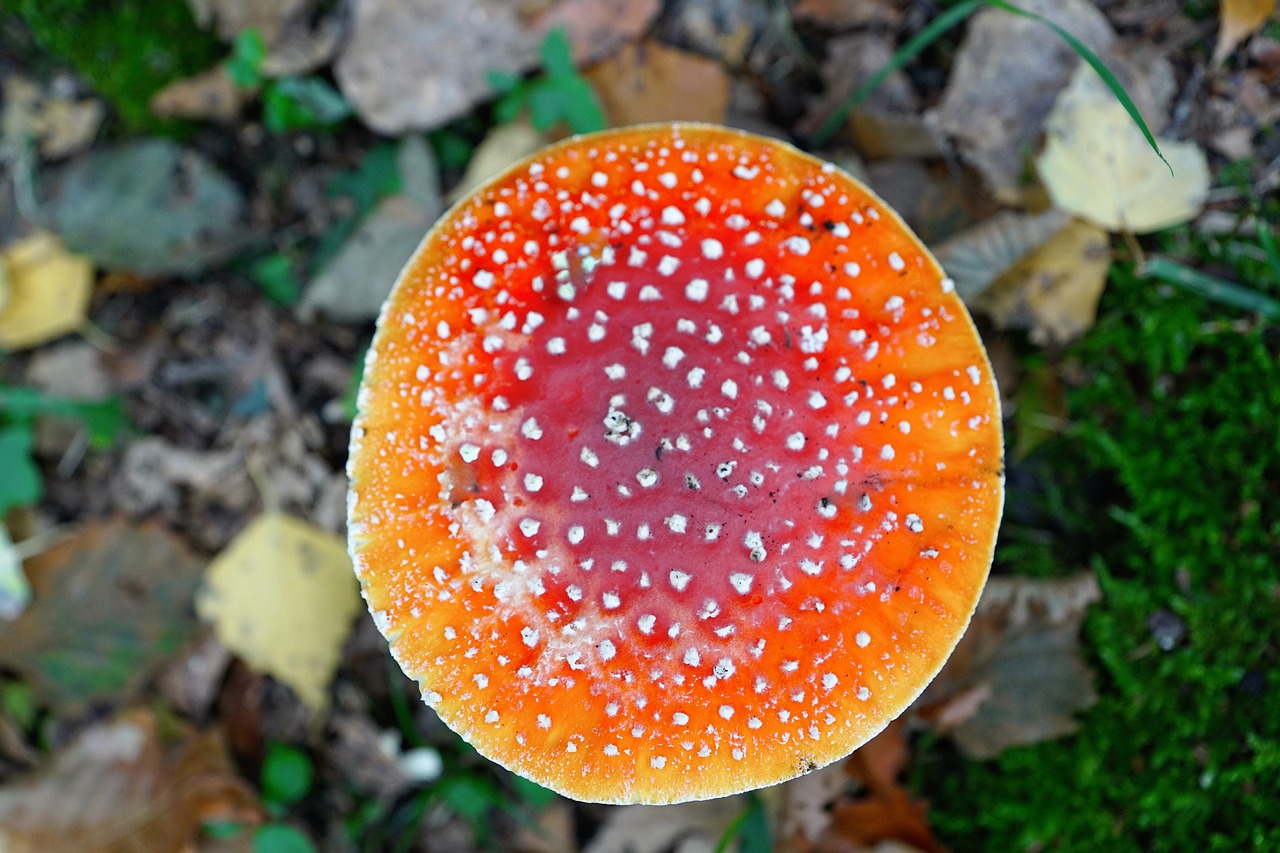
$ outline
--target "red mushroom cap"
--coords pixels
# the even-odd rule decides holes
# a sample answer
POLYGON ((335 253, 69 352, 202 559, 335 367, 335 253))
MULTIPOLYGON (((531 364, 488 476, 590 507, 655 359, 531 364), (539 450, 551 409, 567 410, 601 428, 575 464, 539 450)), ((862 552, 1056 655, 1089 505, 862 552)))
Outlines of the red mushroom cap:
POLYGON ((995 381, 976 331, 938 264, 892 210, 850 176, 783 143, 714 126, 676 125, 632 128, 570 139, 518 164, 458 204, 427 235, 387 302, 369 355, 351 447, 350 546, 369 606, 397 659, 441 718, 487 757, 562 794, 589 801, 667 803, 725 795, 782 781, 845 756, 896 717, 934 676, 964 631, 987 576, 1002 505, 1001 429, 995 381))

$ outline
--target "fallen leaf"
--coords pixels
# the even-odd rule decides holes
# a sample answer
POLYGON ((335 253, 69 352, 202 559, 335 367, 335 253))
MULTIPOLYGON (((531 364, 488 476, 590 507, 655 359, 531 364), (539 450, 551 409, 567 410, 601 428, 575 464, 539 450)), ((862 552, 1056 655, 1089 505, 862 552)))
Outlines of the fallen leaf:
POLYGON ((1271 15, 1276 11, 1277 0, 1220 0, 1220 27, 1213 55, 1213 64, 1220 64, 1246 39, 1258 31, 1271 15))
POLYGON ((558 27, 564 27, 568 34, 575 62, 582 64, 597 62, 613 55, 627 43, 642 36, 650 27, 661 10, 661 0, 556 0, 549 9, 537 16, 533 24, 540 37, 558 27))
POLYGON ((837 762, 797 777, 780 786, 782 794, 777 833, 777 848, 797 852, 814 850, 816 844, 828 831, 831 824, 831 805, 846 793, 851 784, 843 762, 837 762))
POLYGON ((93 282, 93 265, 89 258, 68 252, 56 236, 48 233, 36 233, 8 247, 0 255, 0 266, 4 266, 8 297, 0 311, 0 347, 12 350, 34 347, 83 327, 89 306, 93 282))
POLYGON ((548 135, 533 128, 526 119, 522 118, 507 124, 494 127, 476 148, 461 180, 448 195, 448 202, 453 203, 465 196, 482 183, 499 174, 518 161, 547 145, 551 141, 548 135))
POLYGON ((965 228, 994 214, 996 206, 975 174, 966 169, 957 173, 940 164, 928 165, 918 159, 890 158, 869 163, 866 168, 866 181, 875 192, 901 216, 926 244, 936 244, 965 228))
POLYGON ((202 619, 213 623, 220 640, 249 664, 289 685, 314 712, 326 707, 328 687, 339 661, 339 654, 362 604, 344 539, 275 511, 257 517, 209 566, 196 609, 202 619))
POLYGON ((400 272, 431 226, 444 210, 439 174, 434 153, 421 137, 408 137, 401 144, 397 158, 397 167, 401 180, 401 193, 381 200, 309 285, 298 309, 305 318, 318 314, 339 322, 362 322, 375 319, 400 272))
MULTIPOLYGON (((926 853, 945 853, 946 849, 935 838, 926 818, 927 804, 914 798, 897 780, 907 766, 909 753, 903 721, 897 720, 853 753, 844 763, 846 772, 860 782, 865 791, 861 797, 841 799, 832 805, 830 834, 842 844, 869 848, 887 841, 904 842, 926 853)), ((840 847, 820 841, 818 850, 834 850, 840 847)))
POLYGON ((160 118, 205 119, 226 122, 232 121, 238 117, 241 109, 251 99, 251 90, 241 87, 234 82, 223 65, 219 65, 209 70, 194 76, 173 81, 153 95, 150 104, 151 113, 160 118))
POLYGON ((729 103, 729 79, 720 65, 712 60, 649 40, 639 44, 626 46, 614 56, 594 66, 588 74, 601 100, 611 125, 618 126, 653 122, 692 121, 723 123, 729 103))
POLYGON ((610 809, 605 823, 584 849, 582 853, 615 853, 620 850, 629 853, 663 853, 674 848, 684 850, 696 840, 703 840, 706 845, 689 848, 711 851, 733 821, 748 807, 747 797, 739 795, 712 800, 689 802, 665 806, 625 805, 610 809))
POLYGON ((4 82, 4 110, 0 122, 4 138, 11 140, 29 138, 36 141, 43 156, 52 159, 61 158, 77 153, 90 145, 96 136, 106 113, 103 103, 94 99, 72 100, 45 93, 38 84, 17 75, 10 75, 4 82))
POLYGON ((381 200, 329 263, 309 285, 299 306, 300 313, 305 317, 319 314, 338 322, 363 322, 376 318, 401 270, 420 243, 434 219, 406 198, 398 195, 381 200))
POLYGON ((1027 369, 1016 389, 1015 405, 1005 411, 1012 411, 1013 415, 1015 441, 1010 451, 1014 460, 1021 460, 1044 441, 1062 432, 1068 423, 1069 412, 1065 391, 1057 370, 1046 365, 1038 365, 1027 369))
POLYGON ((990 316, 999 328, 1029 328, 1031 341, 1038 344, 1063 344, 1081 335, 1093 325, 1111 261, 1109 238, 1105 231, 1086 222, 1074 220, 1015 264, 969 303, 974 309, 990 316))
POLYGON ((63 709, 76 709, 91 700, 130 694, 151 677, 159 665, 196 632, 190 609, 203 562, 189 552, 183 543, 156 527, 136 527, 120 520, 86 525, 78 533, 26 561, 26 568, 33 592, 32 605, 14 622, 0 624, 0 662, 25 676, 43 701, 63 709))
POLYGON ((955 283, 956 292, 967 302, 983 292, 1015 263, 1066 226, 1070 216, 1061 211, 1052 209, 1040 214, 1031 214, 1009 211, 1002 212, 951 238, 937 247, 934 254, 955 283))
POLYGON ((226 41, 230 41, 247 29, 256 29, 266 44, 271 45, 291 21, 303 18, 308 15, 315 4, 313 0, 187 0, 196 21, 200 27, 213 26, 219 37, 226 41))
POLYGON ((519 74, 536 64, 539 37, 520 20, 517 5, 506 0, 472 0, 466 3, 447 0, 355 0, 351 4, 351 33, 333 68, 342 93, 367 126, 383 134, 394 135, 408 130, 434 128, 466 113, 493 94, 487 77, 492 70, 519 74))
POLYGON ((1092 69, 1082 64, 1056 101, 1045 125, 1047 141, 1037 163, 1038 171, 1055 205, 1109 230, 1144 234, 1191 220, 1202 209, 1208 194, 1210 180, 1205 153, 1193 143, 1162 139, 1158 141, 1169 165, 1159 159, 1120 103, 1092 69))
POLYGON ((234 770, 218 735, 181 726, 176 737, 161 738, 159 721, 150 711, 136 710, 89 728, 34 775, 0 789, 0 849, 8 853, 39 853, 74 850, 80 853, 183 853, 193 849, 204 823, 215 821, 257 822, 263 816, 252 792, 234 770))
MULTIPOLYGON (((975 14, 957 53, 950 78, 939 106, 929 114, 930 119, 957 141, 963 157, 979 171, 998 199, 1007 204, 1021 203, 1027 188, 1027 159, 1034 150, 1044 121, 1053 106, 1055 97, 1081 63, 1076 53, 1060 36, 1041 23, 991 7, 975 14)), ((1116 38, 1106 18, 1087 0, 1025 0, 1016 5, 1043 16, 1069 31, 1096 54, 1107 54, 1116 38)))
POLYGON ((63 169, 53 181, 57 189, 45 205, 54 228, 72 250, 91 256, 102 266, 149 275, 196 273, 228 256, 246 238, 243 220, 244 201, 236 186, 203 157, 168 140, 144 139, 94 151, 63 169))
POLYGON ((1059 580, 992 578, 988 583, 969 628, 946 665, 915 706, 918 716, 951 736, 961 750, 972 759, 990 759, 1010 746, 1031 744, 1070 734, 1078 727, 1073 715, 1097 702, 1091 673, 1079 655, 1078 634, 1089 604, 1100 600, 1100 588, 1092 573, 1059 580))
MULTIPOLYGON (((804 117, 796 124, 796 131, 802 136, 811 136, 835 113, 840 110, 851 95, 892 60, 892 46, 883 37, 863 32, 834 37, 828 44, 826 57, 821 68, 821 76, 825 84, 824 92, 807 103, 804 117)), ((859 111, 887 115, 907 116, 918 113, 919 97, 904 71, 895 70, 859 105, 859 111)), ((909 152, 892 151, 883 155, 859 149, 865 156, 912 156, 909 152)))

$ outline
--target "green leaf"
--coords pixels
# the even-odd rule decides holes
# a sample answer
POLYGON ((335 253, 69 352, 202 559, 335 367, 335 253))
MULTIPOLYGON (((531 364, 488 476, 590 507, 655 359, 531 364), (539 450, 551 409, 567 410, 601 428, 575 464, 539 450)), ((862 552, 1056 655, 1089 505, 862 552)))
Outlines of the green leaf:
POLYGON ((128 426, 122 402, 117 396, 101 401, 79 401, 47 396, 36 389, 19 386, 0 386, 0 412, 16 421, 28 421, 39 415, 46 414, 76 418, 82 421, 89 430, 91 447, 98 449, 111 445, 128 426))
POLYGON ((265 43, 259 32, 253 27, 240 32, 234 40, 232 55, 226 64, 226 69, 233 82, 241 88, 253 88, 261 85, 264 79, 261 69, 267 52, 265 43))
POLYGON ((0 516, 13 507, 31 505, 39 501, 43 493, 43 482, 41 474, 31 455, 34 437, 29 424, 15 423, 0 428, 0 516))
POLYGON ((522 81, 522 77, 516 73, 504 70, 496 69, 492 69, 487 72, 486 78, 491 88, 500 93, 506 93, 515 89, 522 81))
POLYGON ((38 713, 32 688, 25 682, 20 680, 5 680, 0 683, 0 709, 15 722, 24 731, 29 731, 35 724, 38 713))
POLYGON ((272 823, 259 827, 254 834, 254 853, 315 853, 315 847, 307 837, 295 828, 284 824, 272 823))
POLYGON ((540 47, 540 54, 543 67, 548 77, 555 78, 559 77, 576 78, 578 73, 572 57, 572 51, 566 30, 562 27, 556 27, 547 33, 540 47))
POLYGON ((263 798, 266 802, 281 805, 291 805, 299 801, 310 791, 313 778, 313 769, 311 761, 307 755, 297 748, 279 743, 274 743, 269 746, 263 762, 262 771, 263 798))
POLYGON ((465 819, 479 831, 485 826, 484 822, 491 811, 502 806, 505 802, 501 792, 492 781, 479 777, 468 775, 458 775, 441 780, 437 787, 436 791, 442 802, 452 811, 465 819))
POLYGON ((1125 89, 1118 79, 1096 54, 1071 33, 1054 22, 1037 13, 1023 9, 1003 0, 983 0, 986 4, 1015 15, 1039 22, 1055 32, 1099 75, 1122 105, 1130 117, 1143 134, 1149 145, 1173 175, 1173 169, 1161 151, 1153 134, 1125 89))
POLYGON ((340 122, 351 115, 352 109, 340 93, 325 81, 317 77, 284 77, 271 83, 263 94, 263 121, 268 129, 276 133, 331 126, 340 122))
POLYGON ((510 779, 517 798, 535 811, 543 809, 556 799, 558 794, 519 775, 512 775, 510 779))
POLYGON ((301 295, 301 285, 293 269, 292 263, 286 255, 277 252, 254 261, 249 270, 249 275, 271 301, 278 305, 289 306, 296 304, 301 295))
POLYGON ((607 123, 602 109, 590 84, 580 77, 560 81, 563 118, 573 131, 580 134, 603 130, 607 123))
POLYGON ((752 792, 746 809, 732 821, 725 831, 715 849, 715 853, 724 853, 735 840, 739 841, 738 853, 770 853, 773 849, 771 831, 762 801, 758 795, 752 792))
POLYGON ((212 820, 201 824, 201 833, 206 837, 213 840, 225 840, 233 838, 243 832, 245 827, 242 823, 232 820, 212 820))

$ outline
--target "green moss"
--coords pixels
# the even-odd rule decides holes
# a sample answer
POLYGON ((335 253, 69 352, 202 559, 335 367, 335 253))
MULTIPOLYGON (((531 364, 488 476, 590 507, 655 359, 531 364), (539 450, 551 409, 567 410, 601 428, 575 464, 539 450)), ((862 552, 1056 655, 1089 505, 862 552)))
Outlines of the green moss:
MULTIPOLYGON (((926 746, 916 776, 933 805, 932 818, 941 835, 958 850, 1255 851, 1280 850, 1280 642, 1280 368, 1280 331, 1172 288, 1138 280, 1125 268, 1116 268, 1096 328, 1066 354, 1067 373, 1080 377, 1067 392, 1072 429, 1011 470, 1010 517, 997 557, 998 570, 1035 574, 1064 573, 1088 564, 1098 572, 1105 595, 1084 624, 1084 651, 1098 678, 1101 699, 1072 738, 1009 751, 993 762, 966 762, 942 741, 926 746), (1157 612, 1181 621, 1186 633, 1167 651, 1160 649, 1148 622, 1157 612)), ((1256 261, 1242 256, 1233 266, 1237 279, 1274 295, 1279 291, 1256 261)), ((1204 257, 1209 249, 1184 232, 1174 238, 1204 257)))
POLYGON ((50 59, 70 66, 114 106, 128 130, 172 129, 177 123, 157 121, 149 112, 149 102, 153 94, 170 81, 210 68, 226 51, 213 36, 198 29, 186 3, 173 0, 0 0, 0 12, 20 18, 29 37, 33 66, 37 70, 50 59))

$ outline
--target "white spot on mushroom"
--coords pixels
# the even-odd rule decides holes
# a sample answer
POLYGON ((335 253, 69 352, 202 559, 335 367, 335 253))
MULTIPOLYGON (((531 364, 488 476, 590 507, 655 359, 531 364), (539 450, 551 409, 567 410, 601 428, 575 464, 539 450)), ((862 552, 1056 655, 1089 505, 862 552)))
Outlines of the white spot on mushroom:
POLYGON ((656 623, 656 616, 652 614, 644 614, 638 618, 637 625, 642 634, 651 634, 656 623))
POLYGON ((583 541, 585 534, 585 530, 583 526, 575 525, 569 528, 567 532, 567 537, 570 543, 576 545, 583 541))
POLYGON ((464 443, 459 449, 459 454, 465 463, 472 463, 479 457, 480 451, 480 447, 471 443, 464 443))
POLYGON ((726 720, 731 719, 734 713, 734 707, 727 705, 721 705, 718 710, 719 716, 726 720))
POLYGON ((829 690, 835 687, 838 682, 837 676, 832 673, 825 673, 822 678, 822 683, 823 687, 829 690))
POLYGON ((869 633, 863 629, 855 634, 855 642, 859 647, 864 648, 868 646, 871 639, 869 633))
POLYGON ((744 573, 734 573, 730 575, 730 583, 739 594, 747 594, 750 590, 754 579, 752 575, 744 573))
POLYGON ((686 572, 678 570, 671 570, 669 574, 669 580, 672 586, 676 591, 681 592, 686 588, 692 576, 686 572))

